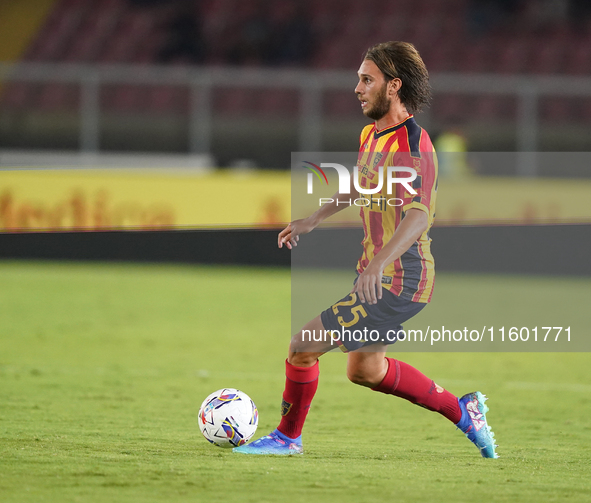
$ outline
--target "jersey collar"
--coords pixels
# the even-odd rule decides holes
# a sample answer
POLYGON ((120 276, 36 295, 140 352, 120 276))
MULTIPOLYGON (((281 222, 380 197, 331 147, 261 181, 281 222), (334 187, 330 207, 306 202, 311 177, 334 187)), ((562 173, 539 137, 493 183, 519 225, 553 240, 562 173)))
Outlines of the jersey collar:
POLYGON ((394 125, 388 127, 380 131, 376 128, 374 132, 374 138, 380 138, 380 137, 393 132, 399 129, 407 124, 407 123, 414 122, 414 116, 411 114, 406 118, 402 121, 394 125))

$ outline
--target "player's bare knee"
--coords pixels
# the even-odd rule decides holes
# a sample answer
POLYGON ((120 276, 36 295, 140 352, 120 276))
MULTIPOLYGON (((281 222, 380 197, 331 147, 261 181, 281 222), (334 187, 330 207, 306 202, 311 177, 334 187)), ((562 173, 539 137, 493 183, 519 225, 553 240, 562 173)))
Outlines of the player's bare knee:
POLYGON ((291 338, 289 352, 292 353, 313 353, 322 354, 334 348, 324 340, 314 340, 303 336, 301 331, 291 338))
POLYGON ((309 344, 301 339, 300 334, 296 334, 291 338, 289 350, 288 361, 291 364, 298 367, 308 367, 315 364, 317 357, 316 353, 310 350, 309 344))
POLYGON ((291 337, 289 351, 290 355, 293 353, 303 353, 311 351, 310 343, 301 338, 301 332, 291 337))
POLYGON ((367 387, 375 387, 380 382, 376 383, 374 381, 373 375, 360 369, 353 368, 355 369, 347 369, 347 376, 350 381, 355 384, 367 387))
POLYGON ((318 359, 317 353, 311 353, 303 352, 305 353, 291 352, 291 350, 288 358, 288 362, 292 365, 299 367, 309 367, 315 364, 318 359))

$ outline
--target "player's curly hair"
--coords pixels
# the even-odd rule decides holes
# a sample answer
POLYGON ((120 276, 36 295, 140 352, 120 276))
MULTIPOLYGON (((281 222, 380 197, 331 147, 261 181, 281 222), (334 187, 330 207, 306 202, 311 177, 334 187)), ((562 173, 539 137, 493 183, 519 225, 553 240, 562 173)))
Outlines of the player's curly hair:
POLYGON ((420 112, 424 106, 428 106, 431 96, 431 90, 428 72, 422 59, 413 44, 399 41, 391 41, 378 44, 368 49, 363 58, 374 62, 384 75, 387 81, 398 78, 403 82, 398 94, 401 103, 405 105, 409 113, 420 112))

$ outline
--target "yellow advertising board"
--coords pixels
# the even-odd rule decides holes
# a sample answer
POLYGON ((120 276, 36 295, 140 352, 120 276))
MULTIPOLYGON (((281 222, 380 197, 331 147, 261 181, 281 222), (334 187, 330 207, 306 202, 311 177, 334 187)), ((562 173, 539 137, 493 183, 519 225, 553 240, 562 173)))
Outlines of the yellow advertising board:
POLYGON ((223 227, 251 227, 278 226, 290 219, 290 174, 266 172, 192 174, 180 171, 173 172, 120 169, 101 170, 87 169, 65 170, 13 170, 0 172, 0 231, 77 230, 134 229, 142 230, 151 229, 223 227))
MULTIPOLYGON (((178 170, 173 171, 129 169, 61 169, 42 170, 16 169, 0 171, 0 231, 9 232, 66 230, 145 229, 261 227, 279 227, 291 219, 291 181, 289 172, 254 171, 241 173, 222 171, 199 174, 178 170)), ((580 223, 591 223, 591 180, 576 180, 476 178, 464 181, 440 181, 438 193, 436 225, 580 223)), ((358 210, 349 209, 336 215, 331 221, 346 225, 358 224, 358 210)), ((308 195, 306 205, 299 204, 293 218, 304 216, 318 209, 318 199, 308 195)))
POLYGON ((460 181, 442 180, 439 184, 437 199, 436 222, 440 225, 484 224, 489 223, 528 224, 575 223, 591 223, 591 180, 560 179, 503 178, 482 177, 460 181))

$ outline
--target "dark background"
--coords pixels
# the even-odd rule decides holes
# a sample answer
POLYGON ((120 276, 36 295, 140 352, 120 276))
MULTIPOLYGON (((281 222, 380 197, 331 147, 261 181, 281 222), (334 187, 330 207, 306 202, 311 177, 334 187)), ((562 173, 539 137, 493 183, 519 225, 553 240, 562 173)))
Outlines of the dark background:
MULTIPOLYGON (((336 268, 353 268, 361 252, 362 229, 353 228, 338 229, 318 229, 300 239, 300 246, 293 251, 277 248, 277 229, 142 231, 72 232, 38 233, 0 233, 0 259, 164 262, 290 266, 293 252, 294 264, 305 264, 309 267, 336 268)), ((556 275, 591 275, 591 225, 540 225, 536 226, 480 226, 436 227, 431 230, 433 252, 437 271, 487 272, 556 275)))

